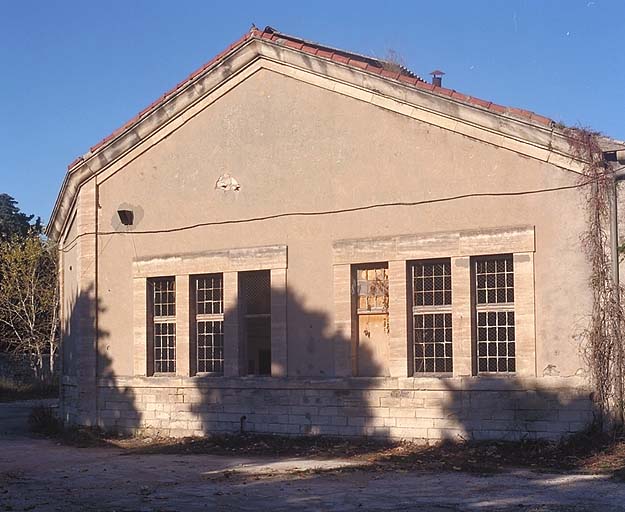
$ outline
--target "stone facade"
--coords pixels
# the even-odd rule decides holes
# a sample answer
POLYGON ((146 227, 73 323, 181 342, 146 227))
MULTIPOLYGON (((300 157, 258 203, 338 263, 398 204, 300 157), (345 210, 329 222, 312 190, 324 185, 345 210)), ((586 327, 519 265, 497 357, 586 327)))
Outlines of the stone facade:
POLYGON ((205 379, 120 379, 113 385, 103 383, 99 389, 100 404, 99 423, 103 428, 135 433, 155 433, 171 436, 202 436, 209 432, 222 433, 252 432, 295 435, 364 436, 424 442, 495 439, 515 440, 526 439, 556 439, 584 428, 593 418, 593 407, 589 392, 572 379, 554 379, 548 388, 537 379, 514 381, 469 378, 461 379, 330 379, 326 380, 252 379, 218 379, 216 383, 205 379))

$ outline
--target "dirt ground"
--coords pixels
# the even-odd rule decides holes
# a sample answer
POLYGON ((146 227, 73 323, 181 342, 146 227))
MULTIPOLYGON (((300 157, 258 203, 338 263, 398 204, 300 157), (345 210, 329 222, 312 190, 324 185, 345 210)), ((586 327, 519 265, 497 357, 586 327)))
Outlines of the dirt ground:
POLYGON ((560 473, 538 473, 525 469, 509 469, 500 472, 479 474, 462 471, 430 471, 379 467, 373 470, 352 469, 362 461, 337 458, 325 459, 196 454, 142 454, 114 447, 80 448, 60 444, 52 440, 13 436, 0 438, 0 510, 73 511, 174 511, 182 510, 247 511, 318 511, 379 510, 461 511, 465 510, 512 511, 625 511, 625 484, 609 476, 574 472, 560 473))
POLYGON ((177 511, 181 510, 240 511, 449 511, 625 511, 625 485, 621 476, 624 454, 621 443, 605 447, 576 446, 555 448, 550 446, 493 444, 480 446, 421 448, 403 444, 349 443, 341 441, 270 439, 255 436, 176 442, 154 439, 115 440, 78 436, 69 444, 1 428, 10 415, 0 406, 0 511, 177 511))

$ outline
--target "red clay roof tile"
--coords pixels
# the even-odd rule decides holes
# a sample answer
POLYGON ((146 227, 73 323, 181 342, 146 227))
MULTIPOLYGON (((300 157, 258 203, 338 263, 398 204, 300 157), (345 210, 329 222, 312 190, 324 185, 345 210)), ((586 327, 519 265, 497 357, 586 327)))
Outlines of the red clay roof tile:
POLYGON ((415 85, 417 87, 425 90, 432 91, 436 88, 433 84, 425 82, 416 82, 415 85))
POLYGON ((514 107, 508 107, 507 109, 508 113, 509 113, 523 117, 529 118, 530 117, 532 113, 526 110, 521 109, 514 107))
POLYGON ((501 105, 495 103, 491 103, 488 108, 490 110, 500 113, 505 113, 507 110, 507 108, 501 105))
POLYGON ((349 65, 361 68, 362 69, 367 69, 367 68, 369 65, 365 62, 355 59, 349 59, 348 64, 349 65))
POLYGON ((333 55, 333 53, 334 52, 321 49, 319 49, 317 53, 317 56, 325 58, 331 59, 333 55))
POLYGON ((452 93, 451 97, 454 99, 456 99, 462 101, 468 101, 468 96, 464 94, 458 92, 454 90, 452 93))
POLYGON ((486 108, 490 108, 489 107, 492 103, 492 102, 473 97, 472 96, 468 98, 468 101, 473 104, 486 108))
POLYGON ((396 79, 396 80, 399 78, 400 74, 399 72, 391 71, 386 69, 382 69, 381 74, 383 76, 387 78, 396 79))
POLYGON ((403 75, 399 75, 399 80, 406 83, 413 84, 417 81, 415 80, 417 79, 403 75))
POLYGON ((293 48, 299 50, 303 49, 304 46, 303 43, 299 43, 294 41, 288 40, 287 39, 284 43, 285 46, 293 48))
POLYGON ((349 60, 349 58, 342 55, 334 54, 332 58, 334 61, 339 62, 344 64, 348 64, 349 60))
POLYGON ((432 90, 438 94, 446 96, 450 96, 455 92, 454 90, 438 86, 434 86, 432 90))
POLYGON ((550 118, 532 112, 531 119, 536 122, 547 125, 549 125, 553 122, 550 118))
POLYGON ((79 162, 83 161, 83 157, 81 156, 79 157, 78 157, 68 165, 68 168, 71 168, 78 164, 79 162))

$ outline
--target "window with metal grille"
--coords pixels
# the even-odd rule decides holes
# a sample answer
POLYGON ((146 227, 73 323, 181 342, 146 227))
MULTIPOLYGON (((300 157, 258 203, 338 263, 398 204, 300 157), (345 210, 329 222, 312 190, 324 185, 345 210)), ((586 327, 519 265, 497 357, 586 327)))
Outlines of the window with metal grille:
POLYGON ((223 305, 223 274, 210 274, 193 277, 193 287, 195 299, 195 331, 194 346, 191 353, 195 355, 195 361, 192 361, 192 370, 196 373, 204 373, 223 374, 224 356, 224 345, 223 322, 224 318, 223 305))
POLYGON ((514 301, 514 275, 512 254, 491 257, 474 258, 475 297, 476 335, 477 369, 479 373, 507 373, 516 371, 515 356, 515 324, 514 301))
POLYGON ((174 373, 176 369, 176 316, 175 293, 175 277, 157 278, 148 280, 150 324, 148 359, 149 369, 148 374, 161 373, 174 373))
POLYGON ((415 262, 411 265, 413 329, 413 347, 414 373, 447 373, 453 371, 452 358, 452 338, 453 334, 452 321, 451 263, 447 260, 415 262))

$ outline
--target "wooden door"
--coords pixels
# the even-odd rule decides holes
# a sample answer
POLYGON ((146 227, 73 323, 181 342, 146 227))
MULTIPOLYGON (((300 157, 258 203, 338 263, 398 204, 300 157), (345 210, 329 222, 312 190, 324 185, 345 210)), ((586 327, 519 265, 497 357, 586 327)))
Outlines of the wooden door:
POLYGON ((380 263, 356 268, 355 275, 357 336, 356 334, 357 376, 389 376, 390 343, 388 310, 388 283, 387 264, 380 263))
POLYGON ((389 376, 388 364, 390 356, 388 325, 388 313, 380 314, 360 314, 358 317, 358 376, 389 376))

